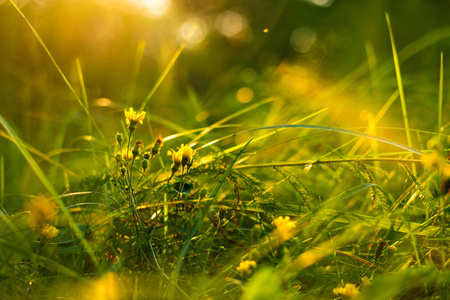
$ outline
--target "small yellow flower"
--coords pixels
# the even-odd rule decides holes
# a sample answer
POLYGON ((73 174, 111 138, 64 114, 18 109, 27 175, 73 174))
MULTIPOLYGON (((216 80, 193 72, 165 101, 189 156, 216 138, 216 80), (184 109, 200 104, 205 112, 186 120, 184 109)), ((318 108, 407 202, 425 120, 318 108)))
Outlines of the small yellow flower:
POLYGON ((182 161, 182 154, 178 151, 176 152, 172 150, 169 150, 167 154, 171 156, 172 156, 172 163, 173 161, 172 168, 172 173, 176 173, 181 165, 182 161))
POLYGON ((182 144, 180 149, 179 150, 180 155, 181 153, 182 159, 182 163, 183 167, 187 165, 186 164, 190 163, 192 159, 195 152, 189 145, 186 145, 182 144))
POLYGON ((249 260, 244 260, 246 261, 242 261, 236 269, 239 273, 244 274, 244 273, 249 274, 252 272, 252 269, 256 268, 257 265, 255 261, 249 260))
POLYGON ((143 124, 143 119, 145 118, 146 112, 135 112, 131 106, 127 112, 126 108, 124 112, 125 114, 126 120, 126 124, 128 125, 130 130, 134 130, 135 129, 137 124, 143 124))
POLYGON ((122 160, 127 161, 131 160, 133 159, 133 155, 132 150, 128 150, 124 149, 122 151, 122 160))
POLYGON ((43 196, 39 196, 33 199, 27 204, 26 203, 25 209, 30 211, 27 219, 30 226, 34 231, 39 231, 45 227, 49 223, 53 221, 56 217, 58 211, 57 207, 52 200, 43 196))
POLYGON ((340 287, 336 288, 333 289, 333 293, 339 296, 339 295, 347 299, 352 299, 356 297, 359 293, 359 290, 354 284, 346 283, 344 287, 340 287))
POLYGON ((284 218, 280 216, 271 223, 276 227, 277 232, 277 236, 280 242, 284 242, 290 239, 295 236, 295 232, 296 226, 295 222, 291 221, 289 216, 284 217, 284 218))
POLYGON ((361 278, 361 287, 366 287, 366 286, 370 285, 371 282, 371 278, 370 280, 367 276, 363 276, 365 277, 361 278))
POLYGON ((57 236, 60 232, 58 229, 53 226, 49 224, 48 224, 43 228, 41 233, 43 238, 49 240, 57 236))

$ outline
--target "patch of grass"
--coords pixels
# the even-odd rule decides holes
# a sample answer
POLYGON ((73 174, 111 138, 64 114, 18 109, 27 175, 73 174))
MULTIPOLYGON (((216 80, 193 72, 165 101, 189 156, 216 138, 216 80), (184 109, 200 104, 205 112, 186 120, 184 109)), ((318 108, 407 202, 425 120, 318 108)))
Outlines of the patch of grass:
MULTIPOLYGON (((92 109, 80 59, 75 61, 75 71, 81 93, 80 97, 31 23, 14 2, 10 1, 27 23, 81 108, 67 111, 60 128, 45 124, 54 135, 41 134, 47 153, 28 144, 6 115, 0 116, 1 138, 15 148, 8 156, 0 155, 0 295, 7 299, 49 299, 59 297, 79 299, 223 299, 390 299, 444 299, 448 295, 450 272, 448 225, 450 220, 449 187, 450 167, 444 153, 448 149, 444 108, 444 59, 441 53, 438 95, 438 131, 411 127, 404 94, 400 63, 436 39, 434 34, 397 52, 388 14, 387 19, 394 59, 394 66, 375 60, 373 47, 367 45, 369 68, 363 64, 347 77, 327 88, 315 81, 320 92, 313 104, 302 106, 296 93, 296 77, 285 67, 283 80, 273 85, 293 87, 291 97, 281 91, 225 116, 183 124, 177 119, 155 114, 147 107, 182 53, 195 26, 170 59, 137 111, 127 107, 123 116, 121 104, 110 114, 92 109), (360 113, 339 96, 350 86, 362 86, 364 94, 388 95, 376 114, 360 113), (357 126, 355 120, 342 120, 342 126, 332 125, 337 107, 349 115, 357 112, 363 121, 357 126), (401 103, 400 114, 394 117, 403 121, 404 128, 382 122, 396 107, 397 97, 401 103), (24 186, 19 190, 7 191, 5 180, 10 175, 23 177, 24 186), (390 83, 389 93, 382 89, 388 73, 396 73, 397 85, 390 83), (4 167, 16 164, 19 171, 4 167), (171 132, 162 138, 159 131, 171 132), (363 78, 368 70, 371 78, 363 78), (337 98, 343 106, 335 105, 337 98)), ((198 97, 193 89, 187 88, 194 110, 184 112, 194 120, 201 111, 198 97)), ((132 80, 137 79, 146 43, 140 43, 135 55, 132 80)), ((136 103, 133 94, 128 94, 127 103, 136 103)))

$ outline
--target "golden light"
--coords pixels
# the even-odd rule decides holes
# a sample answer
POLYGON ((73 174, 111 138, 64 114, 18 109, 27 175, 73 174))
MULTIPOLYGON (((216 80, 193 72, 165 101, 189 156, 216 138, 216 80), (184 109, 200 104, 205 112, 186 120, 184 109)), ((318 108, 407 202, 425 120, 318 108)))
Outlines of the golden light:
POLYGON ((225 11, 218 16, 215 24, 218 31, 224 35, 230 38, 235 38, 239 36, 243 31, 247 29, 248 25, 247 19, 241 14, 235 11, 225 11))
POLYGON ((187 48, 192 48, 198 45, 203 42, 208 33, 208 26, 205 20, 201 18, 196 17, 192 17, 184 22, 181 26, 178 33, 177 38, 178 43, 181 44, 194 26, 196 24, 198 25, 192 35, 189 39, 186 45, 187 48))
POLYGON ((95 100, 94 103, 95 106, 107 107, 111 105, 111 103, 112 103, 110 99, 106 98, 99 98, 95 100))
POLYGON ((240 102, 245 103, 246 103, 250 102, 253 98, 253 90, 247 87, 241 87, 237 92, 237 98, 240 102))
POLYGON ((139 7, 146 10, 149 14, 155 17, 160 17, 165 14, 168 10, 171 4, 170 0, 127 0, 133 5, 139 7))

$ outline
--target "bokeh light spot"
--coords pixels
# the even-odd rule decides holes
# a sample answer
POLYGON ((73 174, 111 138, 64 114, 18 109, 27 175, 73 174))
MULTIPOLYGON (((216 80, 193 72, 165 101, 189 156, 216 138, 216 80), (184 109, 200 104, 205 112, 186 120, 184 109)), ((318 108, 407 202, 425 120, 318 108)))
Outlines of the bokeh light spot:
POLYGON ((309 52, 316 42, 317 38, 316 39, 316 34, 310 30, 306 28, 298 28, 291 34, 290 41, 291 45, 293 49, 300 53, 305 53, 309 52))
POLYGON ((237 98, 240 102, 245 103, 246 103, 250 102, 253 98, 253 90, 247 87, 241 87, 237 92, 237 98))
POLYGON ((229 38, 234 38, 239 36, 243 31, 247 29, 248 25, 247 19, 241 14, 235 11, 225 11, 218 16, 216 20, 216 27, 218 31, 229 38))
POLYGON ((335 1, 333 0, 309 0, 307 1, 315 5, 323 7, 328 7, 335 1))
POLYGON ((195 24, 199 25, 198 26, 188 41, 185 47, 191 48, 196 46, 203 42, 208 33, 208 26, 204 19, 193 17, 184 22, 181 26, 178 33, 177 38, 179 44, 181 44, 189 33, 195 24))
POLYGON ((110 99, 106 98, 99 98, 94 101, 94 105, 96 106, 100 106, 105 107, 110 106, 112 103, 110 99))

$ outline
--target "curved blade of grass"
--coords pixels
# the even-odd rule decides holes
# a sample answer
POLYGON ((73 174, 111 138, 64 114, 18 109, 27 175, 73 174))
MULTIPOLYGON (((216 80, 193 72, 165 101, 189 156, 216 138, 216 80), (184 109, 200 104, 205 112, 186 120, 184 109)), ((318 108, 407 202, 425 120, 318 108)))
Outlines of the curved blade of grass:
POLYGON ((194 24, 194 25, 189 32, 186 37, 182 44, 181 44, 169 63, 166 67, 161 75, 158 79, 156 83, 151 90, 142 104, 139 109, 139 111, 143 111, 154 94, 164 80, 175 63, 191 37, 195 31, 198 26, 198 24, 194 24))
POLYGON ((84 110, 90 119, 92 123, 95 127, 105 143, 105 144, 109 146, 107 139, 106 139, 87 108, 78 95, 59 66, 44 42, 32 24, 31 24, 23 13, 13 0, 9 0, 10 3, 23 18, 42 47, 47 54, 64 81, 72 93, 75 97, 77 101, 84 110))
POLYGON ((394 39, 394 37, 390 20, 388 12, 386 14, 386 18, 388 26, 391 42, 392 49, 395 68, 398 86, 399 94, 401 102, 403 116, 405 127, 408 146, 412 147, 411 133, 409 127, 409 121, 407 111, 406 104, 403 87, 402 79, 399 62, 398 56, 394 39))
POLYGON ((214 200, 216 200, 218 192, 223 183, 240 156, 253 139, 250 139, 236 156, 222 176, 220 180, 212 192, 209 198, 210 198, 205 204, 202 210, 201 210, 192 230, 189 235, 183 247, 178 259, 176 266, 175 272, 179 271, 183 263, 183 259, 187 252, 191 241, 198 229, 202 223, 210 208, 214 200))
MULTIPOLYGON (((27 149, 30 152, 36 155, 46 161, 60 168, 69 174, 75 177, 81 177, 78 175, 64 166, 58 162, 50 158, 51 156, 52 155, 47 155, 41 152, 30 145, 29 145, 21 140, 20 141, 21 145, 27 149)), ((2 130, 0 128, 0 136, 14 143, 16 143, 16 141, 2 130)))
POLYGON ((241 110, 222 119, 208 127, 204 130, 195 138, 191 141, 191 145, 197 141, 202 137, 220 125, 238 116, 253 110, 264 104, 274 101, 275 99, 274 97, 270 97, 263 100, 252 105, 241 110))
POLYGON ((370 158, 366 158, 360 157, 362 158, 335 159, 319 160, 321 159, 315 160, 300 161, 296 162, 295 161, 289 162, 276 162, 256 164, 239 165, 234 168, 237 169, 262 168, 273 167, 301 166, 320 164, 336 163, 353 162, 372 162, 376 161, 395 162, 421 163, 421 161, 416 159, 410 159, 388 158, 382 158, 376 157, 370 158))
POLYGON ((18 149, 24 157, 27 162, 31 168, 43 185, 51 195, 58 203, 63 213, 64 213, 76 234, 77 234, 85 249, 90 257, 92 261, 99 270, 100 266, 95 256, 92 249, 89 244, 85 238, 83 233, 78 226, 72 216, 70 212, 67 208, 64 202, 60 197, 48 179, 45 175, 29 152, 22 144, 20 141, 20 139, 15 132, 9 125, 4 118, 0 114, 0 122, 11 137, 14 141, 18 149))
POLYGON ((343 133, 347 134, 366 138, 376 140, 380 142, 394 146, 408 151, 422 156, 425 154, 419 150, 414 148, 397 142, 392 140, 388 139, 362 132, 339 128, 326 126, 310 125, 302 125, 288 124, 286 125, 276 125, 257 128, 244 131, 236 133, 236 135, 239 134, 261 130, 273 129, 286 127, 287 128, 315 129, 320 130, 330 131, 343 133))
MULTIPOLYGON (((303 118, 292 123, 293 124, 295 124, 303 122, 328 110, 328 108, 324 108, 307 116, 303 118)), ((208 147, 222 140, 235 136, 235 134, 231 134, 219 138, 209 142, 206 144, 196 149, 201 149, 207 147, 208 147)), ((281 129, 278 129, 268 133, 264 135, 253 139, 255 141, 266 138, 284 129, 285 128, 281 129)), ((238 148, 232 148, 234 149, 229 151, 231 152, 235 149, 239 149, 239 146, 235 146, 238 148)))

